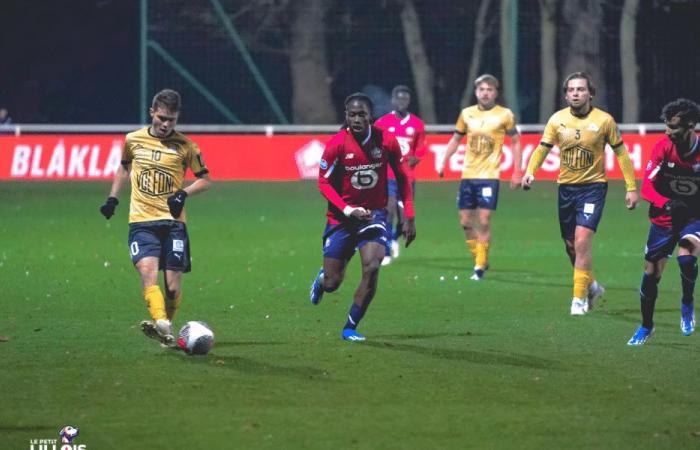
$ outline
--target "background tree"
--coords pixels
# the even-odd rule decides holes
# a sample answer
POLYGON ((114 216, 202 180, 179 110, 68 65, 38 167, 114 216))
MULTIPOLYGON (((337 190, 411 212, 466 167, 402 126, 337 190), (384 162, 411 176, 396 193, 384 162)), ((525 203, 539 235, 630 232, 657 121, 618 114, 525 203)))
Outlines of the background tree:
POLYGON ((555 110, 557 106, 556 98, 560 92, 559 87, 559 75, 557 71, 556 47, 557 41, 557 0, 539 0, 540 12, 540 87, 539 114, 539 123, 546 123, 549 118, 555 110))
POLYGON ((621 62, 622 100, 623 109, 622 118, 622 122, 627 123, 635 123, 639 121, 640 113, 639 80, 638 81, 639 69, 639 65, 636 52, 636 40, 637 16, 639 8, 639 0, 625 0, 623 6, 620 27, 620 50, 621 62))
POLYGON ((291 10, 290 42, 288 54, 292 84, 292 110, 294 123, 304 124, 323 123, 333 123, 337 115, 331 99, 331 87, 332 79, 329 73, 324 31, 325 17, 327 10, 327 2, 323 0, 307 0, 302 2, 294 2, 296 7, 291 10))
POLYGON ((607 84, 601 68, 605 62, 601 59, 600 44, 600 35, 604 32, 602 8, 602 0, 562 0, 560 22, 562 26, 559 31, 559 52, 563 70, 561 78, 573 72, 582 71, 588 73, 592 78, 597 90, 594 102, 596 106, 607 109, 607 84))
POLYGON ((495 24, 495 16, 489 16, 489 11, 491 4, 491 0, 481 0, 479 6, 474 26, 474 35, 471 56, 467 74, 466 83, 461 99, 460 107, 464 108, 470 104, 474 89, 473 82, 479 74, 480 64, 482 57, 484 42, 493 32, 495 24))
POLYGON ((416 93, 416 97, 420 112, 421 118, 427 123, 437 123, 437 118, 434 99, 434 80, 433 71, 428 58, 425 46, 422 39, 421 28, 418 15, 414 4, 412 0, 400 0, 401 11, 400 15, 406 51, 412 70, 416 93))
POLYGON ((518 0, 501 0, 500 5, 500 42, 502 74, 501 79, 504 100, 507 106, 511 109, 518 120, 520 119, 520 107, 519 107, 517 82, 518 78, 518 69, 517 65, 518 53, 517 31, 518 27, 518 0))

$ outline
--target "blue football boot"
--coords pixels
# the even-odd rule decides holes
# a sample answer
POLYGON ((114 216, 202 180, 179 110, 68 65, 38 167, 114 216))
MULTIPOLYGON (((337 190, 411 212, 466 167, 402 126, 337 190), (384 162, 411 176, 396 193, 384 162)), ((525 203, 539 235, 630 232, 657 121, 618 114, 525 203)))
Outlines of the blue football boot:
POLYGON ((343 340, 360 342, 365 341, 366 338, 355 330, 350 328, 347 328, 342 330, 342 338, 343 340))
POLYGON ((312 304, 317 305, 322 299, 324 292, 322 280, 322 277, 324 273, 323 268, 321 268, 318 273, 313 282, 311 286, 310 293, 310 300, 312 304))
POLYGON ((645 344, 647 340, 651 338, 654 333, 654 328, 650 329, 643 327, 645 326, 640 326, 632 337, 628 342, 627 345, 632 346, 640 346, 645 344))
POLYGON ((695 327, 694 308, 693 304, 687 306, 682 304, 681 309, 681 317, 680 326, 683 336, 689 336, 694 333, 695 327))

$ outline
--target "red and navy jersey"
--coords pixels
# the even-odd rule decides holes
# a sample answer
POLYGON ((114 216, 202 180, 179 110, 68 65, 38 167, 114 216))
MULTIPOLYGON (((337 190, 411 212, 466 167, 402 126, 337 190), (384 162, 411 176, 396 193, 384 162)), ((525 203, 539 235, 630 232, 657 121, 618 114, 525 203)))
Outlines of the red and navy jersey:
MULTIPOLYGON (((407 161, 410 155, 420 159, 425 155, 426 151, 425 136, 425 126, 422 120, 415 115, 409 113, 406 117, 400 118, 393 111, 379 118, 374 125, 387 131, 395 136, 401 148, 402 154, 407 161)), ((414 169, 409 166, 407 168, 411 182, 415 179, 414 169)), ((390 167, 389 172, 389 179, 394 179, 395 176, 390 167)))
POLYGON ((387 202, 387 168, 392 167, 396 173, 404 205, 406 217, 412 218, 414 214, 411 188, 399 144, 391 134, 375 127, 370 127, 370 132, 362 144, 358 143, 349 129, 343 129, 328 141, 319 164, 319 176, 318 180, 319 190, 328 200, 327 218, 330 223, 338 223, 346 219, 343 210, 346 206, 361 207, 370 210, 385 209, 387 202))
POLYGON ((641 190, 642 197, 650 203, 649 216, 651 222, 659 226, 666 227, 671 227, 671 217, 663 211, 664 204, 670 199, 683 200, 694 211, 700 210, 700 146, 697 139, 689 154, 682 158, 679 154, 676 147, 669 138, 666 136, 657 142, 652 151, 651 158, 647 164, 641 190))

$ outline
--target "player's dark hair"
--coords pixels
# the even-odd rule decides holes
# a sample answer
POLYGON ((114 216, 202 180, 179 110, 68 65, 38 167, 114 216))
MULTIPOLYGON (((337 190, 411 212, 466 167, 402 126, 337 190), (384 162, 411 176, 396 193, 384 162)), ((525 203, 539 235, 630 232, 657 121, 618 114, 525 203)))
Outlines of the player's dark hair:
MULTIPOLYGON (((349 104, 353 101, 358 101, 362 102, 366 104, 369 110, 370 116, 370 122, 372 122, 373 110, 373 103, 369 97, 365 94, 361 92, 356 92, 346 97, 344 104, 346 111, 349 104)), ((341 125, 340 129, 343 130, 349 126, 346 119, 344 119, 341 125)))
POLYGON ((700 107, 697 103, 685 98, 680 98, 665 105, 662 110, 661 118, 665 123, 677 115, 683 124, 687 124, 691 123, 696 124, 700 121, 700 107))
POLYGON ((392 90, 391 95, 392 97, 396 96, 399 92, 404 92, 410 95, 412 95, 412 91, 411 90, 408 86, 404 85, 396 85, 392 90))
POLYGON ((181 107, 181 98, 179 93, 173 90, 169 89, 164 89, 159 92, 153 97, 152 106, 154 110, 160 107, 172 112, 179 112, 181 107))
POLYGON ((562 89, 565 95, 567 93, 568 85, 569 81, 576 79, 583 79, 587 81, 588 90, 593 97, 596 93, 596 88, 592 81, 591 77, 585 72, 574 72, 567 76, 563 83, 562 89))
POLYGON ((495 76, 491 74, 486 73, 477 77, 474 82, 474 88, 478 87, 482 83, 486 83, 490 85, 495 87, 496 90, 500 90, 500 82, 495 76))
POLYGON ((365 103, 368 107, 371 114, 373 110, 373 103, 369 96, 361 92, 357 92, 352 94, 345 98, 344 105, 347 110, 348 105, 353 101, 359 101, 365 103))

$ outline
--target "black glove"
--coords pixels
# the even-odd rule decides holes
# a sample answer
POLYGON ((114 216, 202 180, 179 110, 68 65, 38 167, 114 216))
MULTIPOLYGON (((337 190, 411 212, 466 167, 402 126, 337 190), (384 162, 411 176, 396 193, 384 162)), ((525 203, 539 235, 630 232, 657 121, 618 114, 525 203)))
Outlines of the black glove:
POLYGON ((181 214, 185 204, 185 200, 188 194, 185 190, 180 189, 172 196, 168 197, 167 201, 168 205, 171 215, 175 218, 179 218, 181 214))
POLYGON ((115 209, 119 202, 116 197, 109 197, 104 204, 100 206, 100 212, 106 219, 110 219, 114 215, 115 209))
POLYGON ((684 201, 676 199, 670 199, 665 203, 663 207, 664 211, 673 217, 678 216, 687 217, 689 214, 689 207, 684 201))
POLYGON ((664 204, 663 208, 665 212, 671 216, 673 226, 677 227, 685 225, 690 218, 690 208, 684 201, 676 199, 670 199, 664 204))

